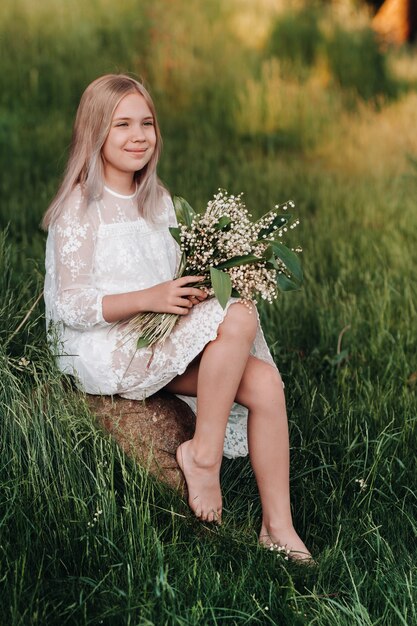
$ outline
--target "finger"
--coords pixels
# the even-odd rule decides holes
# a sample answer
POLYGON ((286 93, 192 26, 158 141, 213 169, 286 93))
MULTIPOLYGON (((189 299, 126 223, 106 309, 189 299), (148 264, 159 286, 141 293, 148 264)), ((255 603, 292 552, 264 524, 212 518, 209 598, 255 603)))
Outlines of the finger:
POLYGON ((193 306, 191 301, 187 298, 185 297, 180 297, 175 300, 175 306, 183 307, 187 308, 191 308, 193 306))
POLYGON ((181 286, 186 285, 190 283, 195 283, 203 281, 206 278, 203 276, 183 276, 173 281, 177 284, 181 286))
POLYGON ((189 296, 189 299, 193 304, 197 304, 201 302, 203 300, 200 297, 192 295, 193 296, 189 296))
POLYGON ((179 315, 185 315, 189 314, 192 307, 192 304, 191 307, 189 305, 187 308, 178 306, 174 306, 168 311, 166 312, 179 315))
POLYGON ((196 305, 200 303, 205 301, 207 298, 207 296, 202 297, 193 295, 191 296, 189 296, 189 300, 194 304, 192 305, 196 305))
POLYGON ((196 288, 190 287, 180 287, 178 291, 178 295, 181 297, 185 297, 194 296, 203 298, 207 297, 207 296, 206 292, 196 288))

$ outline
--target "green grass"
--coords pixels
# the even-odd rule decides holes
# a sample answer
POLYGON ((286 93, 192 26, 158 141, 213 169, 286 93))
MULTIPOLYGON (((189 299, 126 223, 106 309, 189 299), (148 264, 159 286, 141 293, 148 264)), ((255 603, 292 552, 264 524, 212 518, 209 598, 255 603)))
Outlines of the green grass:
MULTIPOLYGON (((412 164, 400 173, 373 176, 333 170, 315 157, 314 147, 337 130, 344 96, 331 80, 324 93, 330 105, 316 116, 328 116, 328 134, 322 137, 322 120, 305 141, 301 134, 285 142, 285 126, 274 135, 245 133, 238 119, 242 84, 249 79, 260 80, 264 51, 235 50, 227 15, 216 2, 206 3, 204 9, 180 7, 189 29, 167 12, 168 31, 183 42, 179 65, 164 67, 167 25, 163 20, 165 3, 125 3, 117 10, 108 0, 99 0, 86 9, 76 0, 63 4, 48 0, 37 10, 21 0, 13 10, 7 1, 2 8, 0 79, 1 194, 0 283, 0 535, 1 625, 157 625, 248 624, 305 625, 408 625, 417 623, 416 511, 417 387, 410 376, 417 370, 416 289, 412 275, 417 264, 416 171, 412 164), (224 525, 215 529, 195 521, 180 498, 132 462, 97 428, 82 397, 64 384, 46 349, 42 304, 33 305, 42 288, 44 236, 37 227, 64 165, 74 108, 86 83, 100 73, 117 69, 140 73, 157 84, 155 93, 166 145, 159 173, 173 193, 179 193, 201 208, 220 185, 235 193, 244 191, 248 206, 259 213, 288 198, 295 199, 302 224, 291 237, 303 246, 304 290, 282 296, 274 307, 263 307, 261 313, 267 339, 285 382, 291 433, 291 485, 295 525, 319 562, 316 568, 297 567, 257 547, 260 505, 248 459, 225 460, 222 471, 225 506, 224 525), (225 67, 219 48, 223 33, 224 47, 233 47, 233 71, 225 67), (206 28, 194 33, 201 19, 206 28)), ((297 111, 286 119, 292 133, 297 133, 297 111)), ((352 142, 361 107, 352 116, 352 142)))

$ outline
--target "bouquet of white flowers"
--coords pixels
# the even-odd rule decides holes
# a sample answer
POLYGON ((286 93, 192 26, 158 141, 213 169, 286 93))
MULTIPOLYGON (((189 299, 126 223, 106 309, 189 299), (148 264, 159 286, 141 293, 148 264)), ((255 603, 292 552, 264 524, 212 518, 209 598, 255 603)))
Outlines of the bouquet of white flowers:
MULTIPOLYGON (((230 195, 224 190, 220 190, 208 204, 204 213, 197 214, 183 198, 174 198, 178 227, 170 228, 170 232, 181 248, 182 255, 176 277, 187 276, 205 276, 204 280, 194 285, 207 291, 208 295, 216 297, 224 309, 231 295, 245 302, 261 299, 271 302, 278 296, 278 290, 287 291, 300 288, 303 278, 301 266, 296 252, 301 252, 300 248, 290 249, 282 243, 283 234, 297 226, 299 222, 288 213, 288 208, 295 208, 292 201, 279 205, 258 220, 253 221, 239 194, 238 196, 230 195)), ((136 315, 129 323, 129 332, 138 333, 137 348, 150 346, 167 338, 180 316, 175 314, 149 312, 136 315)))

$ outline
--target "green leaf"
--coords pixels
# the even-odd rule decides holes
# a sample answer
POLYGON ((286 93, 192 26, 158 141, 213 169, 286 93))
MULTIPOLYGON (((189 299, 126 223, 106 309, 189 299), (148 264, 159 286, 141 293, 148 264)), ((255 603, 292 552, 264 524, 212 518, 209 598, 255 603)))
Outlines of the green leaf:
POLYGON ((278 264, 278 262, 274 257, 265 263, 266 270, 273 270, 277 271, 281 270, 282 272, 282 266, 281 268, 278 264))
POLYGON ((228 301, 231 295, 232 290, 232 286, 230 276, 226 273, 210 266, 210 276, 213 289, 215 295, 223 309, 225 308, 228 301))
POLYGON ((277 274, 276 282, 280 291, 285 292, 289 291, 298 290, 300 289, 300 284, 296 283, 290 279, 284 274, 280 273, 282 274, 277 274))
POLYGON ((217 265, 217 269, 225 269, 247 264, 255 263, 263 260, 263 259, 254 255, 245 255, 241 256, 236 256, 229 259, 228 260, 217 265))
POLYGON ((184 252, 182 252, 182 253, 175 277, 176 278, 182 277, 184 273, 186 268, 186 256, 184 252))
POLYGON ((181 246, 180 229, 181 228, 175 227, 169 227, 169 230, 171 234, 177 243, 181 246))
POLYGON ((179 223, 182 223, 190 227, 194 218, 196 214, 195 212, 189 204, 184 198, 178 196, 174 196, 173 201, 177 219, 179 223))
POLYGON ((278 214, 267 228, 263 228, 259 231, 257 237, 260 242, 263 238, 263 237, 275 232, 284 226, 292 219, 292 214, 278 214))
POLYGON ((231 222, 232 221, 230 217, 226 216, 222 216, 217 223, 216 225, 215 223, 215 227, 217 230, 221 230, 227 227, 231 222))
POLYGON ((276 259, 272 246, 268 246, 262 255, 263 259, 265 259, 266 263, 266 268, 271 269, 279 270, 280 268, 276 259))
POLYGON ((142 349, 140 348, 148 347, 150 343, 150 338, 145 335, 141 336, 140 336, 137 341, 137 349, 142 349))
POLYGON ((303 274, 299 258, 296 253, 295 253, 280 242, 272 241, 270 244, 276 257, 278 257, 284 264, 288 270, 294 277, 294 278, 300 282, 302 282, 303 278, 303 274))

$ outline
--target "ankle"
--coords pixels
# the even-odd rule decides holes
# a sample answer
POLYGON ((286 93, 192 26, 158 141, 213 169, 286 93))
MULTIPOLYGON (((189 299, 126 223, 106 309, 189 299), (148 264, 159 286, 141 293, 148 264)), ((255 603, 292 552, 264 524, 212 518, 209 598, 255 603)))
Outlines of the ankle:
POLYGON ((272 521, 268 520, 268 521, 263 520, 261 528, 261 534, 267 536, 274 537, 278 535, 283 531, 295 531, 292 519, 290 514, 290 516, 285 516, 280 518, 276 518, 272 521))
POLYGON ((220 451, 214 450, 199 442, 193 439, 188 441, 188 450, 193 463, 200 468, 210 470, 218 470, 220 467, 222 459, 222 450, 220 451))

